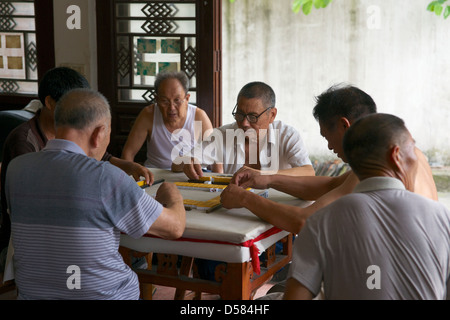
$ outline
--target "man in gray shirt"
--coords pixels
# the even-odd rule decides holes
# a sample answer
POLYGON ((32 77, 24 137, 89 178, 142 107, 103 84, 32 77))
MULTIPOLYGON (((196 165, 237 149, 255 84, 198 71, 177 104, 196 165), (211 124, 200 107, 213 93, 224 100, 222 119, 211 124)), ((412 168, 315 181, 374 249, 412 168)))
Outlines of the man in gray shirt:
POLYGON ((441 204, 406 190, 414 183, 418 162, 414 151, 415 143, 402 120, 392 115, 374 114, 361 119, 351 126, 344 137, 344 151, 346 159, 361 182, 352 193, 336 201, 310 217, 295 242, 293 258, 284 299, 311 299, 319 293, 323 285, 324 299, 403 299, 407 300, 448 298, 450 247, 450 212, 441 204))

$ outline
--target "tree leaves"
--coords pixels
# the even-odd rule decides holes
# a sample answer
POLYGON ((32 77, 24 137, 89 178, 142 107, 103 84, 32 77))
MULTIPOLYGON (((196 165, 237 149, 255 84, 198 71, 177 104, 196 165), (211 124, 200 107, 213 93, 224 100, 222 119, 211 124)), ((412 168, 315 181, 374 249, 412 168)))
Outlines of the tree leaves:
POLYGON ((433 1, 430 3, 429 4, 427 8, 428 11, 433 12, 438 16, 439 16, 444 12, 443 16, 445 20, 446 19, 450 16, 450 5, 446 5, 446 7, 445 4, 447 1, 448 0, 436 0, 438 1, 433 1))
MULTIPOLYGON (((294 0, 292 7, 292 11, 297 14, 301 10, 306 15, 310 14, 314 5, 315 9, 326 8, 333 0, 294 0)), ((436 0, 431 2, 430 2, 427 8, 428 11, 433 12, 439 17, 442 13, 445 20, 450 16, 450 5, 444 5, 449 0, 436 0)), ((231 4, 236 0, 229 0, 231 4)))
POLYGON ((292 9, 294 13, 298 13, 301 9, 304 14, 307 15, 312 11, 313 6, 317 9, 324 8, 328 6, 328 4, 333 0, 294 0, 292 7, 292 9))

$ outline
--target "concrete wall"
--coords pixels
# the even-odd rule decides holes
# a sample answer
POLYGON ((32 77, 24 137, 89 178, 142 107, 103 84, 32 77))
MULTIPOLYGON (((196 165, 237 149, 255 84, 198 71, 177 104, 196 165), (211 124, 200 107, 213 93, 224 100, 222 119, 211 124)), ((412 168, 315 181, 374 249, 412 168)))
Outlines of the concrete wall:
MULTIPOLYGON (((277 94, 278 118, 297 127, 304 139, 313 157, 326 158, 335 156, 327 149, 326 141, 320 136, 318 125, 312 116, 314 97, 332 85, 341 82, 351 83, 370 93, 379 106, 379 111, 398 115, 405 120, 418 145, 429 157, 433 163, 450 164, 450 131, 447 127, 450 123, 450 20, 445 20, 426 11, 427 0, 335 0, 324 10, 313 10, 309 16, 291 13, 291 0, 237 0, 231 5, 228 0, 223 0, 223 124, 233 121, 231 114, 238 92, 243 85, 251 81, 264 81, 271 85, 277 94)), ((54 0, 56 65, 66 65, 78 68, 85 74, 93 87, 97 88, 97 66, 95 12, 95 0, 54 0), (66 11, 71 4, 81 8, 81 30, 68 30, 65 23, 70 16, 66 11)))
POLYGON ((319 131, 319 127, 312 115, 315 97, 333 84, 344 82, 357 86, 370 94, 378 104, 379 112, 392 113, 404 119, 419 146, 429 157, 433 163, 450 164, 450 133, 448 129, 450 122, 450 22, 426 11, 427 0, 335 0, 324 10, 313 10, 309 16, 291 13, 291 0, 238 0, 233 4, 223 0, 223 66, 224 124, 233 121, 231 114, 239 89, 248 82, 257 80, 271 84, 278 96, 278 118, 297 127, 304 139, 313 157, 333 157, 319 131))

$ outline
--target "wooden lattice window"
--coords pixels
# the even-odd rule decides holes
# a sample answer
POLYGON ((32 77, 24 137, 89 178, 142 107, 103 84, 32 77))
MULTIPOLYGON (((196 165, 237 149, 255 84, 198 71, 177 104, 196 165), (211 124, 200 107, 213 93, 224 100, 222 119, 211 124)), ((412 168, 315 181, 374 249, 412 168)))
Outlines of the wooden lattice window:
POLYGON ((154 82, 157 74, 165 70, 183 70, 190 78, 190 101, 206 111, 214 125, 221 124, 221 67, 220 63, 221 49, 221 0, 193 0, 139 1, 111 0, 97 0, 97 13, 99 89, 108 99, 111 105, 113 120, 112 137, 109 151, 115 155, 121 155, 121 149, 127 138, 133 123, 142 108, 152 103, 155 97, 154 82))
POLYGON ((37 55, 35 18, 34 1, 2 1, 0 4, 0 93, 11 94, 36 94, 38 88, 37 55))
POLYGON ((115 9, 116 25, 116 57, 119 102, 133 102, 145 100, 148 104, 152 102, 155 94, 153 85, 157 74, 166 70, 177 71, 184 70, 190 79, 191 102, 196 103, 196 1, 146 2, 140 2, 126 3, 122 1, 116 1, 115 9))
POLYGON ((0 110, 11 109, 21 109, 32 99, 37 98, 38 86, 38 81, 46 71, 55 66, 54 33, 53 10, 53 0, 4 1, 0 0, 0 110))

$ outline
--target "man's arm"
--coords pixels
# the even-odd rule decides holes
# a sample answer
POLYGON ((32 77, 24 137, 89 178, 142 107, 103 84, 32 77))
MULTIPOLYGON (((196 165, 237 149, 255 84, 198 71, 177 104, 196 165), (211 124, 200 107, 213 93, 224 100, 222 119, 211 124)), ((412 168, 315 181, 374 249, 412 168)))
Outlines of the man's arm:
POLYGON ((296 176, 315 176, 315 172, 313 166, 311 165, 303 165, 305 166, 295 167, 289 169, 277 170, 279 171, 275 174, 283 175, 296 176))
POLYGON ((415 148, 415 152, 418 158, 418 166, 414 188, 414 190, 409 190, 424 196, 433 200, 438 201, 438 195, 436 186, 428 160, 424 154, 417 148, 415 148))
POLYGON ((153 125, 153 110, 150 106, 143 109, 139 114, 131 130, 122 152, 121 158, 130 161, 134 161, 135 156, 139 151, 145 142, 148 136, 151 132, 153 125))
POLYGON ((172 183, 163 183, 158 189, 155 199, 164 206, 162 213, 149 229, 147 233, 153 235, 166 239, 177 239, 181 237, 185 229, 186 215, 182 197, 177 187, 172 183))
POLYGON ((284 297, 283 299, 286 300, 311 300, 315 297, 314 296, 308 289, 299 282, 293 278, 289 278, 287 281, 286 286, 284 297))
POLYGON ((152 185, 154 181, 154 177, 152 173, 145 167, 135 162, 122 159, 115 157, 112 156, 109 160, 110 163, 117 167, 121 169, 128 174, 133 176, 133 178, 137 181, 139 181, 140 177, 144 177, 145 180, 147 184, 152 185))
POLYGON ((318 176, 312 176, 310 177, 306 176, 296 177, 280 175, 274 175, 270 180, 267 187, 272 188, 304 200, 316 200, 335 189, 343 185, 344 193, 346 194, 351 192, 356 184, 352 185, 350 190, 345 187, 345 183, 348 179, 353 180, 358 178, 350 171, 338 177, 318 176))
POLYGON ((244 167, 239 170, 232 178, 232 182, 244 188, 250 188, 263 189, 272 188, 304 200, 316 200, 327 193, 345 183, 345 182, 350 175, 356 176, 350 171, 338 177, 318 176, 290 176, 281 174, 271 175, 261 174, 261 172, 252 168, 244 167))
POLYGON ((352 192, 354 188, 359 182, 358 178, 353 174, 348 174, 345 182, 318 198, 314 203, 307 207, 303 208, 277 203, 269 199, 264 198, 256 194, 234 184, 230 184, 221 194, 221 202, 224 207, 229 209, 245 207, 257 216, 275 226, 282 229, 293 233, 298 234, 306 222, 306 219, 320 209, 328 205, 343 196, 352 192))
POLYGON ((282 229, 297 234, 307 220, 301 208, 278 203, 268 199, 264 198, 259 195, 241 188, 234 184, 230 184, 221 194, 221 202, 223 206, 228 209, 245 207, 257 216, 275 226, 282 229))

